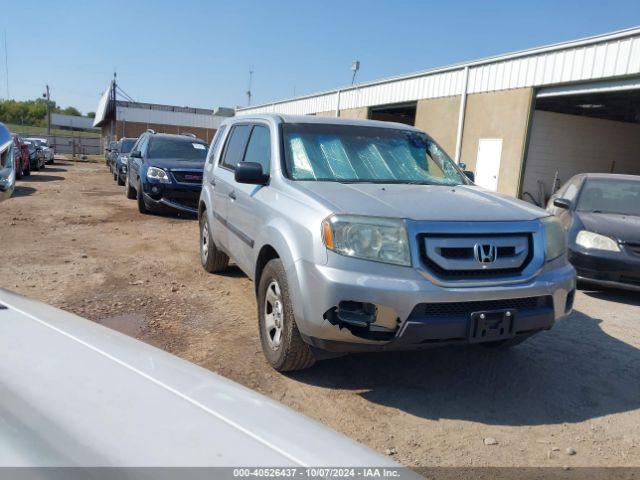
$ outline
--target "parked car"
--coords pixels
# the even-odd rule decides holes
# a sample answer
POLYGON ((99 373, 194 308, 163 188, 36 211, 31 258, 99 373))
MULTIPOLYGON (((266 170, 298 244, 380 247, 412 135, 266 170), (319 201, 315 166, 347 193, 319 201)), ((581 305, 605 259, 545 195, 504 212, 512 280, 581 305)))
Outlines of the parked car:
POLYGON ((125 178, 126 196, 130 199, 136 199, 140 213, 151 213, 163 210, 193 214, 197 214, 197 207, 200 194, 204 164, 208 145, 203 141, 190 134, 177 135, 156 133, 151 129, 139 137, 129 156, 127 173, 125 178))
POLYGON ((614 287, 640 291, 640 176, 612 174, 580 174, 571 178, 550 198, 547 209, 561 220, 568 233, 568 254, 569 260, 577 270, 578 279, 587 284, 608 287, 614 287))
MULTIPOLYGON (((0 467, 78 467, 82 467, 74 478, 94 477, 87 467, 299 467, 301 473, 304 466, 347 467, 374 467, 395 469, 398 478, 422 478, 391 460, 304 416, 267 397, 159 349, 90 321, 0 289, 0 382, 2 394, 2 417, 0 467)), ((61 477, 60 470, 44 468, 28 478, 69 478, 69 471, 61 477)), ((127 471, 126 478, 158 478, 158 472, 149 475, 149 470, 132 468, 127 471)), ((186 476, 190 478, 216 478, 216 472, 197 473, 192 470, 186 476)), ((248 470, 238 476, 252 476, 248 470)), ((171 478, 173 473, 159 477, 171 478)))
POLYGON ((13 149, 14 151, 14 141, 9 131, 3 123, 0 123, 0 201, 10 198, 13 193, 15 187, 16 175, 15 163, 13 149))
POLYGON ((254 281, 258 308, 258 322, 263 352, 271 365, 281 371, 309 368, 316 359, 347 352, 410 349, 457 343, 478 343, 491 347, 509 347, 540 331, 547 330, 572 310, 576 272, 567 261, 565 233, 558 219, 530 204, 476 187, 430 136, 411 126, 385 122, 276 115, 247 116, 225 120, 210 146, 199 205, 201 263, 207 272, 219 272, 227 267, 230 257, 254 281))
POLYGON ((44 138, 25 138, 25 140, 37 142, 42 149, 46 164, 53 164, 54 162, 55 153, 53 148, 49 146, 48 139, 44 138))
POLYGON ((30 170, 35 171, 45 168, 46 162, 45 156, 40 144, 37 140, 25 140, 24 142, 27 146, 29 152, 30 170))
POLYGON ((113 176, 118 185, 123 186, 125 183, 125 178, 128 161, 128 157, 131 150, 137 139, 138 138, 121 138, 118 142, 116 148, 117 154, 113 167, 112 165, 113 176))
POLYGON ((29 152, 28 147, 20 136, 16 134, 12 134, 14 145, 13 144, 14 165, 16 173, 16 178, 19 179, 24 175, 26 176, 30 175, 30 171, 29 152))
POLYGON ((117 144, 117 141, 113 140, 115 141, 110 141, 105 149, 105 161, 107 166, 111 169, 110 157, 115 149, 117 144))

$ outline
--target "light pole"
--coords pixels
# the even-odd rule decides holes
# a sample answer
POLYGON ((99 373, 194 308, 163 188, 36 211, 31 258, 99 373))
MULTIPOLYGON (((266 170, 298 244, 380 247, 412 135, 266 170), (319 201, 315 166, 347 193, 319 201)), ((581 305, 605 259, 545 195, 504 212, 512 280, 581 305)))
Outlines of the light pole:
POLYGON ((47 136, 50 136, 51 132, 51 122, 50 101, 50 90, 48 85, 46 85, 46 89, 44 94, 43 92, 43 96, 46 100, 47 112, 47 136))
POLYGON ((357 60, 356 60, 352 62, 351 70, 353 71, 351 84, 353 85, 355 81, 357 73, 360 67, 360 62, 357 60))

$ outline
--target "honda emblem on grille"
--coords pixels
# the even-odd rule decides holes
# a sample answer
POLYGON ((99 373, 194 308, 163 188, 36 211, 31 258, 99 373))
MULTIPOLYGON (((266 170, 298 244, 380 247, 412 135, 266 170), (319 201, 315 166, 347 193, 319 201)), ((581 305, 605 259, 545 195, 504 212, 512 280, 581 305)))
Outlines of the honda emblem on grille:
POLYGON ((497 249, 495 245, 491 244, 483 244, 477 243, 474 247, 474 256, 477 261, 482 264, 489 264, 495 262, 497 257, 497 249))

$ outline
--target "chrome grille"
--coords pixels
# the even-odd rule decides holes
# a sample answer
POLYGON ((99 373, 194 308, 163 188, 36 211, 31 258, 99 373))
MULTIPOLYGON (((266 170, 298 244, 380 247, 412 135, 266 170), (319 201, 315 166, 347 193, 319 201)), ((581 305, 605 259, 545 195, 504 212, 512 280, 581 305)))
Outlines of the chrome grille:
POLYGON ((533 246, 531 235, 527 233, 520 234, 480 234, 476 235, 442 234, 423 234, 419 236, 422 260, 427 268, 440 277, 450 278, 481 277, 495 277, 506 276, 520 273, 528 264, 532 258, 533 246))

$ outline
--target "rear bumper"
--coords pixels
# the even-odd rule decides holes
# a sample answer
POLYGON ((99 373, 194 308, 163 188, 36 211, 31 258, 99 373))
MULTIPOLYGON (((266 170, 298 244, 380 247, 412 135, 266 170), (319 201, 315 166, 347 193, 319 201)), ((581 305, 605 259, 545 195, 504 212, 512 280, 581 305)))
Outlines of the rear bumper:
POLYGON ((585 282, 605 287, 621 288, 640 292, 640 255, 628 252, 623 245, 623 250, 619 252, 591 251, 577 247, 572 247, 569 251, 569 260, 573 265, 577 272, 578 279, 585 282))

